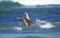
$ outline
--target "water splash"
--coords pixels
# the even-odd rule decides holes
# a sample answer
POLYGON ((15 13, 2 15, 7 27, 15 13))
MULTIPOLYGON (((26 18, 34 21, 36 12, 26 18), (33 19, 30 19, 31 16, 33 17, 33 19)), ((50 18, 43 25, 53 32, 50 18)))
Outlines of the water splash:
POLYGON ((22 27, 14 27, 14 29, 18 31, 19 29, 21 32, 22 28, 22 27))
MULTIPOLYGON (((35 22, 35 24, 28 26, 30 27, 34 27, 42 29, 48 29, 56 27, 57 26, 52 25, 51 23, 46 21, 45 19, 45 21, 43 20, 36 19, 35 22)), ((18 31, 19 30, 20 31, 24 29, 25 29, 24 25, 18 24, 21 26, 19 27, 14 27, 14 29, 18 31)), ((28 28, 27 27, 27 29, 28 29, 28 28)))
POLYGON ((45 19, 45 21, 37 19, 36 20, 36 26, 37 24, 40 28, 44 29, 47 28, 45 29, 57 27, 51 24, 51 23, 46 21, 45 19))

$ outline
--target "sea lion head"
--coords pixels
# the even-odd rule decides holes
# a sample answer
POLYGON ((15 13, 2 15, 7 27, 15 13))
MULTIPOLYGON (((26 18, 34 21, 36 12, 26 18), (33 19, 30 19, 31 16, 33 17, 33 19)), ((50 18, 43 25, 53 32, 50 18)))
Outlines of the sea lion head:
POLYGON ((23 17, 18 18, 19 21, 21 21, 25 18, 23 17))

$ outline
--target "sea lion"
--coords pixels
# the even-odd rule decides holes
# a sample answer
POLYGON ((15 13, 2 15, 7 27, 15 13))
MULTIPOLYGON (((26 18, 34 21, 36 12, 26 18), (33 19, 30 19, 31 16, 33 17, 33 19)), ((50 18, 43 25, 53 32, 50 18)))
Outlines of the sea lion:
POLYGON ((25 26, 29 26, 34 23, 32 22, 34 21, 31 21, 29 14, 25 12, 25 17, 21 17, 20 16, 19 21, 22 21, 25 26))

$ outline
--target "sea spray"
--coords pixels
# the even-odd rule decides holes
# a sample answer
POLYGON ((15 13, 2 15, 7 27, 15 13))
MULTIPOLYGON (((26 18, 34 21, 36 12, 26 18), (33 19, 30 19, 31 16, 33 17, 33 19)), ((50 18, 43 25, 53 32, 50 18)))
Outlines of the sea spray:
POLYGON ((45 19, 45 21, 37 19, 36 20, 36 26, 37 24, 40 28, 44 29, 47 28, 45 29, 57 27, 51 24, 51 23, 46 21, 45 19))
POLYGON ((42 20, 36 19, 35 22, 35 24, 33 24, 28 27, 24 27, 23 23, 21 26, 21 23, 19 27, 14 27, 15 30, 21 30, 26 29, 24 30, 31 28, 29 27, 34 28, 32 27, 43 29, 48 29, 56 27, 57 26, 55 26, 49 22, 45 21, 47 20, 42 20))

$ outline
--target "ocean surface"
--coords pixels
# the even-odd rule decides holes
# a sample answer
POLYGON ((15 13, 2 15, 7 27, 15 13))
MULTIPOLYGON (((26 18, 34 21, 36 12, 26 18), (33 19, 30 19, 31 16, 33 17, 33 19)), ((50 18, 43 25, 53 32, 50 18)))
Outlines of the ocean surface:
POLYGON ((55 7, 49 8, 50 7, 46 8, 27 8, 13 7, 5 7, 7 8, 3 7, 5 8, 1 7, 0 8, 1 9, 3 9, 2 13, 0 10, 0 38, 60 38, 60 8, 57 7, 53 8, 55 7), (25 27, 22 22, 17 19, 23 16, 24 18, 24 13, 27 12, 30 16, 31 20, 35 21, 36 23, 28 27, 25 27), (45 12, 50 12, 48 13, 45 12))

